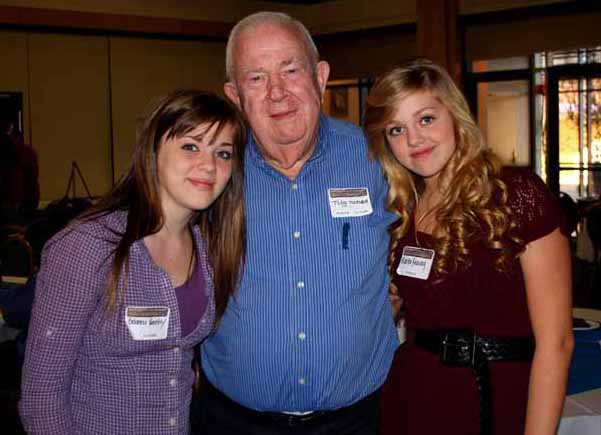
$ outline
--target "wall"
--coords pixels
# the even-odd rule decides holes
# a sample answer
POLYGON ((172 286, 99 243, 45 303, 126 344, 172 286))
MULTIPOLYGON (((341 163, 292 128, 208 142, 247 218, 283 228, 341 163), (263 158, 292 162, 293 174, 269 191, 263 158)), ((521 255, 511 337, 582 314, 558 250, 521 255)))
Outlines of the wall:
POLYGON ((279 4, 256 0, 251 1, 229 0, 208 1, 198 0, 0 0, 0 5, 28 8, 35 8, 108 14, 138 15, 138 16, 178 18, 192 20, 203 20, 229 22, 233 22, 250 13, 260 10, 281 10, 291 13, 298 11, 298 7, 279 4))
POLYGON ((352 32, 335 35, 317 36, 316 41, 321 57, 331 64, 331 79, 342 79, 372 77, 386 71, 403 60, 417 56, 417 46, 415 30, 415 26, 407 25, 356 32, 352 32))
MULTIPOLYGON (((233 23, 242 17, 253 12, 264 10, 274 10, 286 12, 296 17, 305 23, 314 34, 332 34, 351 31, 379 28, 416 22, 416 5, 418 0, 332 0, 307 6, 256 0, 249 1, 231 0, 208 1, 198 0, 20 0, 0 0, 0 6, 8 6, 84 12, 106 14, 117 14, 153 17, 167 17, 190 20, 205 20, 218 22, 233 23)), ((459 0, 459 14, 464 15, 544 5, 576 3, 576 0, 459 0)))
POLYGON ((562 5, 552 8, 536 8, 534 12, 524 13, 515 12, 503 14, 483 16, 477 19, 465 19, 465 52, 467 59, 475 60, 519 56, 527 56, 540 51, 545 51, 571 49, 601 45, 601 33, 598 28, 601 18, 601 2, 581 2, 568 8, 562 5))
MULTIPOLYGON (((461 0, 460 5, 459 29, 463 34, 464 55, 467 61, 517 56, 528 56, 539 51, 569 49, 601 45, 601 34, 598 30, 598 24, 601 20, 601 2, 513 0, 461 0)), ((367 21, 384 25, 384 19, 378 21, 377 16, 389 11, 390 21, 404 24, 387 25, 383 27, 377 26, 358 31, 334 31, 354 27, 348 13, 337 16, 334 9, 325 14, 323 5, 312 6, 314 11, 321 10, 310 22, 314 28, 319 29, 316 40, 323 58, 331 62, 333 79, 345 79, 377 75, 404 60, 419 55, 416 36, 415 13, 407 4, 412 2, 400 2, 398 7, 383 8, 387 0, 375 0, 371 2, 373 11, 367 13, 367 21)), ((335 1, 328 8, 339 7, 339 2, 335 1)))
POLYGON ((115 174, 121 174, 129 162, 140 115, 146 111, 150 103, 162 95, 177 88, 189 88, 210 90, 221 93, 225 74, 224 60, 225 44, 217 42, 160 40, 118 37, 110 38, 111 48, 111 85, 114 147, 115 153, 115 174))
MULTIPOLYGON (((182 87, 206 89, 221 92, 224 74, 224 42, 189 41, 10 31, 0 31, 0 49, 3 53, 3 64, 11 67, 0 69, 0 91, 23 92, 25 138, 34 146, 39 155, 41 196, 43 202, 59 198, 65 194, 72 160, 78 163, 93 195, 103 194, 128 164, 140 113, 144 112, 150 101, 171 90, 182 87), (114 169, 111 163, 111 140, 114 148, 114 169)), ((78 182, 78 193, 83 194, 83 186, 78 182)))
POLYGON ((4 66, 9 65, 10 67, 0 68, 0 90, 22 92, 23 94, 23 107, 25 116, 24 123, 24 132, 26 141, 30 141, 29 129, 26 127, 30 124, 27 115, 29 112, 29 91, 28 60, 27 39, 23 33, 15 32, 0 32, 0 53, 2 53, 2 61, 4 66))
POLYGON ((41 200, 57 198, 65 193, 71 162, 76 160, 94 193, 101 193, 110 187, 108 132, 108 96, 107 43, 106 38, 71 35, 54 35, 33 33, 24 35, 28 40, 30 86, 29 87, 30 109, 29 113, 31 141, 38 153, 40 165, 41 200))
MULTIPOLYGON (((117 31, 56 29, 43 32, 39 30, 40 21, 25 27, 9 22, 0 32, 0 48, 6 68, 0 69, 0 91, 18 91, 23 93, 26 139, 31 141, 40 154, 42 199, 51 200, 64 195, 71 160, 78 161, 94 195, 104 193, 127 164, 134 139, 138 116, 153 98, 177 87, 194 87, 222 91, 225 37, 201 40, 196 32, 194 37, 162 35, 160 25, 151 36, 121 33, 117 31), (111 143, 114 150, 114 169, 111 165, 111 143)), ((113 21, 136 22, 135 16, 168 17, 184 20, 187 26, 202 25, 201 19, 229 25, 250 12, 266 9, 288 12, 303 20, 314 33, 323 58, 330 62, 332 69, 331 79, 348 79, 378 75, 402 61, 418 54, 415 20, 415 1, 383 0, 336 0, 313 6, 289 6, 262 1, 245 2, 230 0, 209 3, 195 0, 0 0, 0 6, 72 11, 97 14, 94 26, 102 22, 103 14, 111 14, 113 21)), ((597 30, 601 17, 601 2, 518 0, 461 0, 460 5, 460 24, 464 32, 465 52, 468 60, 482 59, 531 54, 535 51, 601 45, 601 36, 597 30)), ((181 22, 170 23, 177 28, 181 22)), ((35 19, 43 19, 43 13, 35 19)))

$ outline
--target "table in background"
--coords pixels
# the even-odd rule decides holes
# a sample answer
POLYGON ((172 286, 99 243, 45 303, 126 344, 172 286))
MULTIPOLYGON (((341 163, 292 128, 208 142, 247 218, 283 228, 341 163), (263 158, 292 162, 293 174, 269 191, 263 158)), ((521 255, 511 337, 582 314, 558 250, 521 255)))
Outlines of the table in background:
MULTIPOLYGON (((25 309, 30 312, 33 301, 33 288, 29 289, 25 286, 29 278, 25 277, 10 276, 2 276, 0 283, 0 343, 15 340, 21 331, 17 328, 14 324, 10 326, 5 323, 9 318, 13 322, 24 317, 22 313, 25 309), (10 315, 5 310, 10 309, 10 315)), ((27 315, 27 323, 29 317, 27 315)), ((25 326, 17 326, 21 328, 25 326)))
MULTIPOLYGON (((601 435, 601 348, 599 344, 601 337, 601 329, 597 328, 593 330, 574 332, 576 344, 570 368, 568 383, 568 392, 559 428, 558 435, 601 435)), ((601 310, 575 308, 573 313, 575 317, 591 320, 601 321, 601 310)))
POLYGON ((597 435, 601 434, 601 389, 597 389, 566 397, 563 413, 558 432, 558 435, 597 435))
POLYGON ((585 308, 573 308, 573 316, 579 318, 590 320, 594 320, 599 321, 601 322, 601 310, 585 308))
POLYGON ((24 284, 28 281, 28 277, 14 276, 2 276, 2 282, 12 284, 24 284))

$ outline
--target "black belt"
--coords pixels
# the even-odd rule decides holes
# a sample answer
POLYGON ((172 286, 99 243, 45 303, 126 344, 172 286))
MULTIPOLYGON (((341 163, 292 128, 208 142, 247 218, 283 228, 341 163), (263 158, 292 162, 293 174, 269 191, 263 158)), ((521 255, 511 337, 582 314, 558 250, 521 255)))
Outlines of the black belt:
POLYGON ((412 334, 415 345, 423 349, 440 356, 441 364, 449 366, 470 367, 475 375, 479 396, 480 435, 492 435, 492 412, 489 361, 530 361, 533 357, 535 345, 532 339, 522 338, 482 337, 471 330, 416 330, 412 334))
POLYGON ((295 414, 264 411, 258 411, 244 406, 232 400, 223 394, 209 382, 205 378, 202 386, 202 390, 201 394, 209 394, 212 400, 216 400, 226 409, 244 416, 250 420, 262 425, 282 427, 308 426, 314 424, 321 424, 332 420, 338 417, 349 414, 354 414, 363 408, 368 408, 372 407, 377 410, 377 402, 379 398, 379 390, 369 395, 355 403, 345 407, 333 410, 320 410, 305 414, 295 414))

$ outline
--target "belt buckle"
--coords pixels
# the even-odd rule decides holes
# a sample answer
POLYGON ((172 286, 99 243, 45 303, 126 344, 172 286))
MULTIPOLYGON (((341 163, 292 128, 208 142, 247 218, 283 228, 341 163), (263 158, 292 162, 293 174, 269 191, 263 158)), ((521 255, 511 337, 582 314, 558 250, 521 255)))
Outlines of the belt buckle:
POLYGON ((287 426, 289 427, 293 427, 297 425, 298 424, 297 420, 297 416, 290 414, 287 418, 287 426))
POLYGON ((476 335, 475 331, 467 330, 452 330, 444 333, 441 342, 441 348, 440 357, 442 365, 452 366, 469 367, 474 366, 476 349, 476 335))
POLYGON ((313 412, 309 414, 294 415, 296 414, 288 414, 286 419, 286 423, 288 427, 292 427, 296 426, 300 424, 304 424, 312 420, 316 417, 320 415, 320 414, 316 412, 313 412))

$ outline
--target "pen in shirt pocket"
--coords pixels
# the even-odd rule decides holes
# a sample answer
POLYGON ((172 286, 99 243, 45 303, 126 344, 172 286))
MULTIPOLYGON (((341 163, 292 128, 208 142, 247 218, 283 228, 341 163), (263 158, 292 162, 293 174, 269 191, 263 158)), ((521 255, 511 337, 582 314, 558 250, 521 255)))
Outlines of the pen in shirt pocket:
POLYGON ((345 222, 342 227, 342 249, 344 250, 348 250, 349 240, 350 223, 346 222, 345 222))

